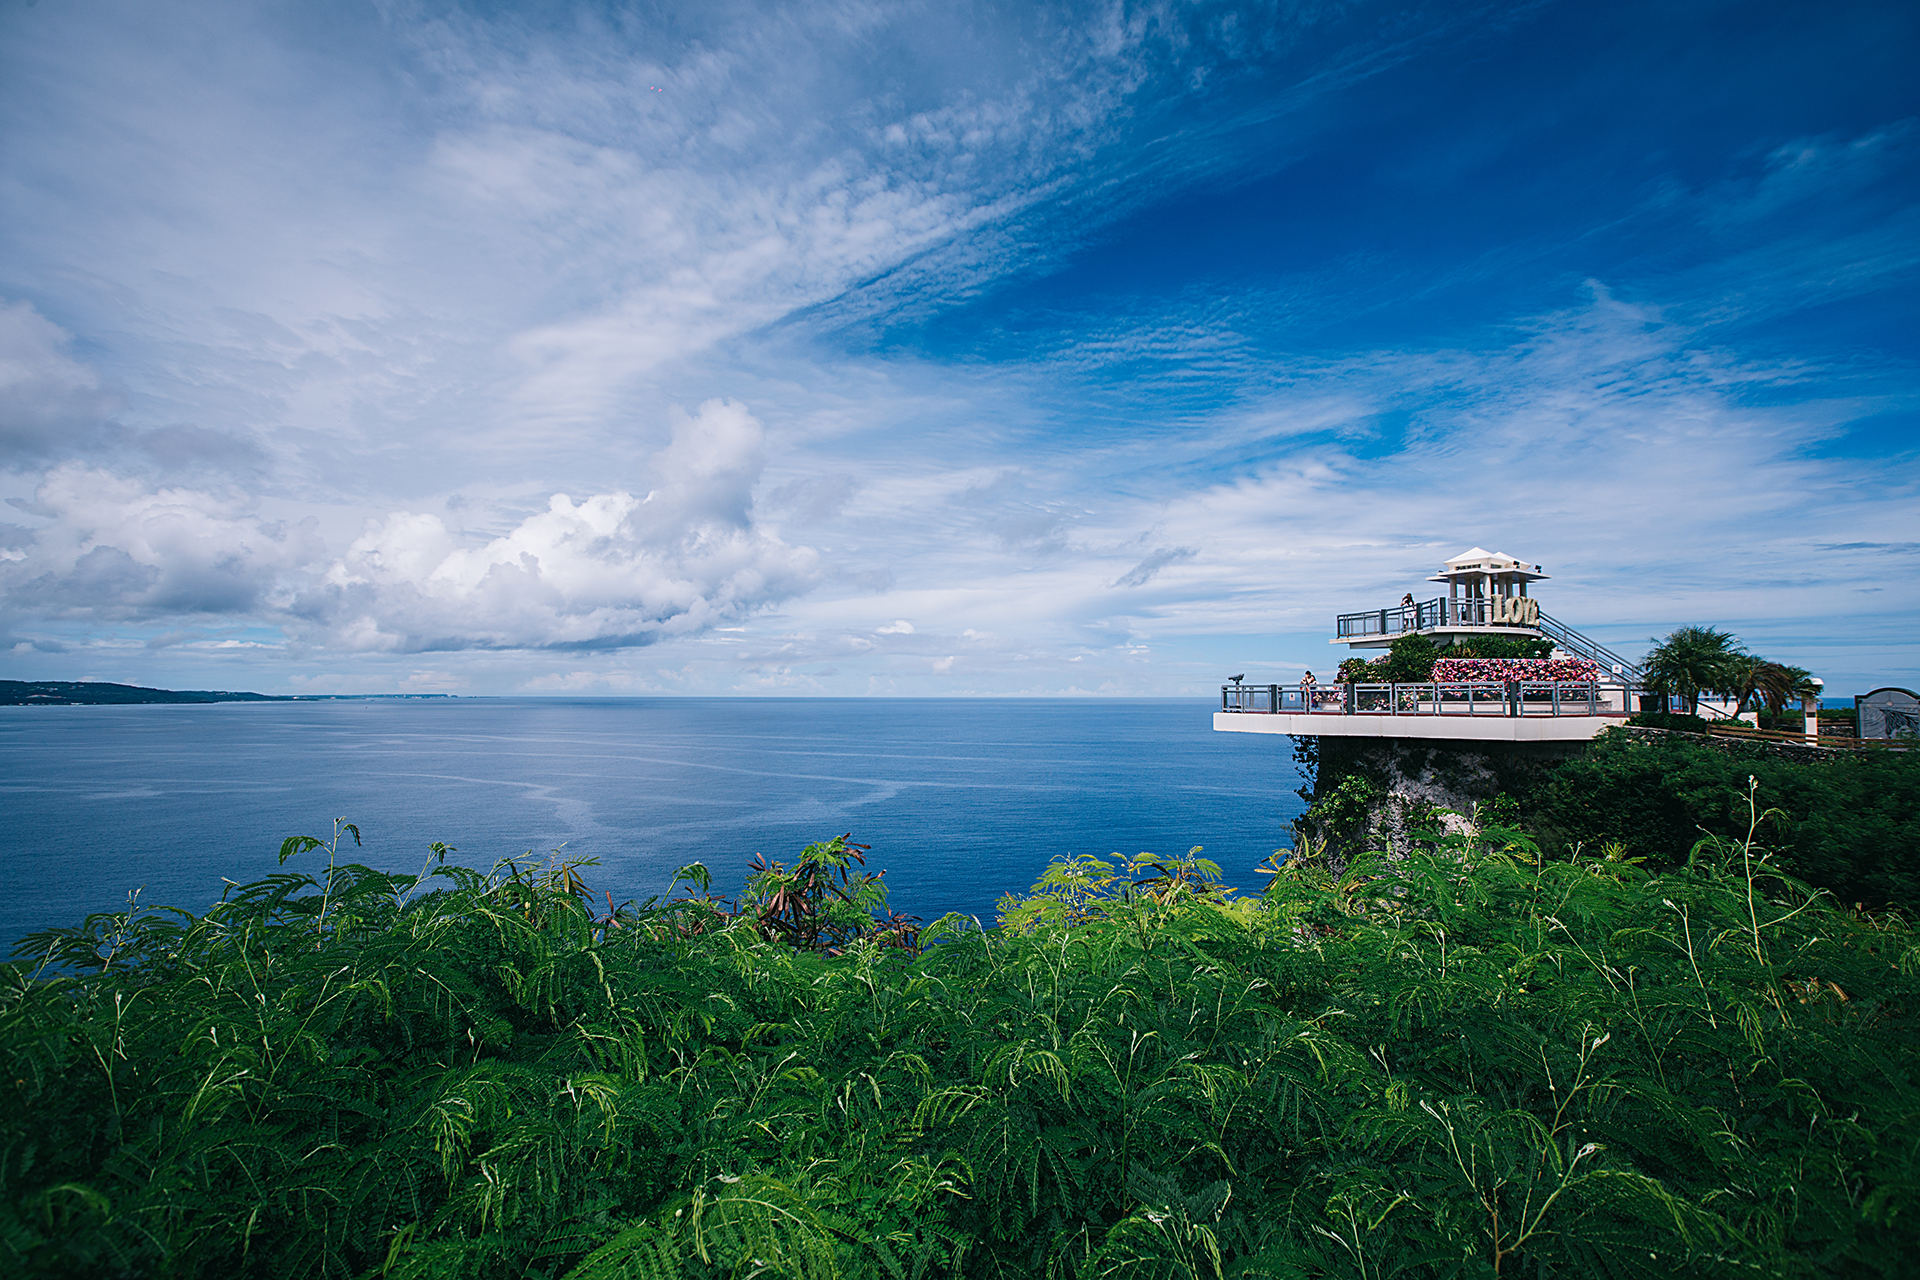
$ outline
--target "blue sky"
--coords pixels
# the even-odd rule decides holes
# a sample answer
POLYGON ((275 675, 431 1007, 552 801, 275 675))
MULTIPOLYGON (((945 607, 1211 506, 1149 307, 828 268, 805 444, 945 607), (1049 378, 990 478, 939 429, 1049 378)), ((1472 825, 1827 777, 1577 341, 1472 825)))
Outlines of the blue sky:
POLYGON ((1847 691, 1919 681, 1920 433, 1920 11, 1911 5, 715 4, 678 6, 0 2, 0 560, 0 675, 287 692, 1204 695, 1232 672, 1285 681, 1333 664, 1332 616, 1395 601, 1447 557, 1476 543, 1546 564, 1550 611, 1629 652, 1682 623, 1713 623, 1847 691))

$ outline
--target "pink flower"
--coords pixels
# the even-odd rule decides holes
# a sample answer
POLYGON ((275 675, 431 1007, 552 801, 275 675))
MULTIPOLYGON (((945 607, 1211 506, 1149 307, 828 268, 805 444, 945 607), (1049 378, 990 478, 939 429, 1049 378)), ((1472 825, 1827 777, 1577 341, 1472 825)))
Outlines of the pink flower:
POLYGON ((1536 659, 1442 659, 1434 662, 1432 679, 1439 682, 1492 681, 1518 680, 1536 682, 1590 683, 1602 679, 1598 663, 1582 658, 1536 659))

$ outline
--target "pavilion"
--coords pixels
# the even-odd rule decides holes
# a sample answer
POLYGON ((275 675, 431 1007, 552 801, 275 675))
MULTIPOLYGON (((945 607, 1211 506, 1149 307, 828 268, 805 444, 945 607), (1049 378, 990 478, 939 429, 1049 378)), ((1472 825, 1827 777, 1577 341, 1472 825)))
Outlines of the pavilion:
POLYGON ((1448 559, 1426 582, 1446 584, 1446 594, 1419 601, 1409 591, 1397 605, 1338 615, 1332 642, 1356 651, 1386 649, 1403 637, 1422 636, 1444 649, 1476 637, 1549 640, 1557 657, 1578 659, 1585 674, 1580 680, 1500 678, 1412 685, 1235 685, 1223 691, 1223 709, 1215 718, 1215 729, 1242 732, 1523 742, 1586 741, 1633 712, 1633 692, 1644 677, 1637 665, 1544 612, 1530 588, 1549 579, 1542 565, 1476 546, 1448 559))

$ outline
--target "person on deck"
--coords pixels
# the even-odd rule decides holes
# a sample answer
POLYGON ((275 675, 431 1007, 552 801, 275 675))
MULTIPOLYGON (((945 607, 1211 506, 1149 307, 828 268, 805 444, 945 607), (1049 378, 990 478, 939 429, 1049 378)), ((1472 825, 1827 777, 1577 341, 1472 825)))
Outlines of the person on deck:
POLYGON ((1312 671, 1306 670, 1300 681, 1302 709, 1309 712, 1313 709, 1313 697, 1316 681, 1312 671))

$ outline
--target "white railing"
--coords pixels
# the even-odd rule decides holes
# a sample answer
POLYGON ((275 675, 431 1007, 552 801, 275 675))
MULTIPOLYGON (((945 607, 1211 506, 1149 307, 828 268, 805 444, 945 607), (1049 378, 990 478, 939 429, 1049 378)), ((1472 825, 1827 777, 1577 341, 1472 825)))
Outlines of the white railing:
POLYGON ((1618 653, 1538 609, 1538 601, 1522 597, 1453 599, 1441 597, 1430 600, 1336 616, 1336 639, 1351 640, 1391 637, 1437 629, 1494 627, 1536 630, 1570 653, 1595 661, 1603 670, 1611 669, 1616 677, 1624 676, 1627 683, 1637 683, 1645 676, 1641 668, 1618 653), (1517 607, 1524 611, 1521 617, 1510 616, 1507 611, 1517 607))
POLYGON ((1222 711, 1263 714, 1430 716, 1627 716, 1640 707, 1643 695, 1631 685, 1553 681, 1512 680, 1504 681, 1333 684, 1329 685, 1222 685, 1222 711))

